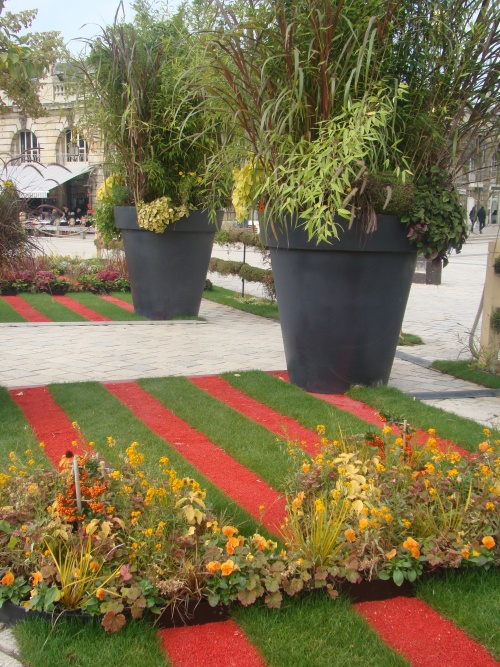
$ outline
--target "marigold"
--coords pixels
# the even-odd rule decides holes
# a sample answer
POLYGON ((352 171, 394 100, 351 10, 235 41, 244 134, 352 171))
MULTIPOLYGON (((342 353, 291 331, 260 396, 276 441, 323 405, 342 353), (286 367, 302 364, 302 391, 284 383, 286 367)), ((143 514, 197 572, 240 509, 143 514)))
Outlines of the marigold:
POLYGON ((234 561, 233 561, 229 559, 225 562, 221 564, 221 570, 222 576, 228 576, 234 571, 235 567, 234 561))
POLYGON ((6 571, 4 575, 1 580, 2 585, 7 586, 12 585, 10 584, 14 583, 15 578, 11 571, 6 571))
POLYGON ((496 544, 494 538, 491 536, 486 536, 482 538, 482 543, 488 550, 492 549, 495 545, 496 544))
POLYGON ((356 536, 354 531, 351 527, 344 532, 344 534, 346 538, 349 542, 353 542, 356 540, 356 536))
POLYGON ((237 528, 234 527, 229 525, 230 526, 224 526, 222 529, 222 534, 228 538, 232 538, 233 536, 239 532, 237 528))

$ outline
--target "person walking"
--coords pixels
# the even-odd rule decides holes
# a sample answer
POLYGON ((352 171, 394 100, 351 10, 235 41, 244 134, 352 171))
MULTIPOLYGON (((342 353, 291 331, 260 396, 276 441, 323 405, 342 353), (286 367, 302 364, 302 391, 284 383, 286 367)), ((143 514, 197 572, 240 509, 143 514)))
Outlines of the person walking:
POLYGON ((486 223, 486 212, 483 206, 481 206, 478 211, 477 213, 477 217, 479 224, 479 231, 481 235, 486 223))
POLYGON ((474 227, 477 217, 477 212, 475 204, 469 213, 469 217, 471 222, 471 233, 475 232, 474 231, 474 227))

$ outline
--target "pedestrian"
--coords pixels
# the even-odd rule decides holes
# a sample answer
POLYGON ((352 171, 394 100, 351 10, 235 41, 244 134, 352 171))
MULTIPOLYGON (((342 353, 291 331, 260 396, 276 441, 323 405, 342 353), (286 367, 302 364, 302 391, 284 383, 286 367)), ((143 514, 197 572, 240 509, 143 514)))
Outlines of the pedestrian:
POLYGON ((469 213, 469 217, 471 222, 471 233, 475 232, 474 231, 474 226, 477 219, 477 212, 475 204, 469 213))
POLYGON ((481 206, 478 211, 477 214, 477 219, 479 223, 479 231, 481 235, 486 223, 486 212, 483 206, 481 206))

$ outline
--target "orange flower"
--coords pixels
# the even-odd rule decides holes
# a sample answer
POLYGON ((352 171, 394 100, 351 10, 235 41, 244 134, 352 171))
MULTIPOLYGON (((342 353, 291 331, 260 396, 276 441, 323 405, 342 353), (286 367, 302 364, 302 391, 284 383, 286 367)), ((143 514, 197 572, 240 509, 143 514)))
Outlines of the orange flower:
POLYGON ((386 553, 385 556, 387 560, 390 560, 396 556, 397 552, 397 551, 394 547, 390 552, 386 553))
POLYGON ((2 579, 1 580, 2 585, 6 586, 10 585, 14 582, 15 578, 11 571, 6 571, 2 579))
POLYGON ((483 442, 479 444, 478 449, 483 452, 485 452, 487 451, 489 447, 489 443, 487 442, 483 442))
POLYGON ((221 563, 218 561, 212 561, 207 564, 206 568, 209 573, 212 574, 221 569, 221 563))
POLYGON ((238 529, 232 526, 223 526, 222 531, 223 535, 229 538, 231 538, 236 534, 238 533, 238 529))
POLYGON ((92 561, 89 566, 93 573, 97 573, 99 571, 100 567, 98 562, 96 561, 92 561))
POLYGON ((223 576, 228 576, 233 572, 235 568, 234 561, 230 560, 227 560, 227 561, 221 564, 221 571, 223 576))
POLYGON ((257 550, 262 551, 266 549, 267 547, 267 540, 262 536, 257 533, 253 535, 252 540, 253 546, 257 548, 257 550))
POLYGON ((98 588, 95 593, 97 598, 102 601, 104 598, 106 594, 106 592, 104 589, 100 588, 98 588))
POLYGON ((226 552, 229 554, 233 554, 235 549, 236 548, 240 545, 240 541, 239 539, 234 537, 230 537, 226 545, 226 552))
POLYGON ((403 547, 409 551, 415 559, 419 558, 420 556, 420 551, 418 543, 413 539, 414 538, 408 537, 406 541, 403 543, 403 547))
POLYGON ((492 549, 495 545, 495 541, 493 537, 489 536, 485 536, 482 540, 482 544, 488 549, 492 549))
POLYGON ((470 553, 469 550, 464 548, 461 553, 461 554, 464 559, 468 559, 470 557, 470 553))
POLYGON ((32 585, 35 586, 40 583, 43 579, 43 578, 42 574, 38 571, 37 571, 32 574, 32 585))
POLYGON ((346 538, 349 542, 353 542, 356 540, 356 536, 354 531, 351 527, 344 532, 344 534, 346 538))

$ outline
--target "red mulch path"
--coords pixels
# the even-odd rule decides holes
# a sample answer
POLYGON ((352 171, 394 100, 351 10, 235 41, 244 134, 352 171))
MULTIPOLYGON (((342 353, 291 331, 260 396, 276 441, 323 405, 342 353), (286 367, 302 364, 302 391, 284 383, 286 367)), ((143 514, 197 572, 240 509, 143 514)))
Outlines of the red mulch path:
MULTIPOLYGON (((346 411, 363 420, 381 427, 382 423, 378 416, 379 412, 376 408, 371 407, 364 403, 341 394, 323 394, 311 392, 311 395, 331 404, 340 409, 346 411)), ((436 445, 440 450, 445 452, 451 449, 466 458, 471 458, 471 452, 466 450, 452 442, 434 435, 436 441, 436 445)), ((430 436, 427 432, 420 429, 417 429, 414 435, 415 440, 419 446, 424 446, 430 436)), ((289 382, 289 377, 286 371, 271 372, 270 374, 289 382)), ((401 430, 393 425, 393 432, 400 436, 401 430)))
POLYGON ((496 660, 480 645, 449 621, 443 618, 423 602, 415 598, 398 597, 390 600, 359 603, 354 606, 388 645, 405 657, 413 667, 500 667, 500 663, 496 660))
POLYGON ((213 443, 178 417, 133 381, 120 383, 104 383, 105 387, 123 403, 127 408, 149 428, 165 440, 185 458, 232 499, 258 520, 270 531, 277 533, 285 517, 285 498, 256 475, 239 463, 222 449, 213 443), (265 510, 258 510, 263 505, 265 510))
POLYGON ((317 452, 315 445, 320 440, 317 433, 304 427, 291 417, 285 416, 259 402, 233 387, 225 379, 215 376, 207 376, 203 377, 190 377, 189 380, 195 385, 253 421, 263 426, 284 439, 306 443, 300 446, 311 455, 315 456, 317 452))
POLYGON ((266 664, 255 648, 250 644, 241 628, 230 620, 224 622, 162 630, 159 633, 163 647, 173 667, 266 667, 266 664))
POLYGON ((100 295, 100 298, 116 305, 130 312, 135 312, 132 304, 109 295, 100 295))
POLYGON ((2 298, 20 315, 29 322, 51 322, 51 320, 34 308, 19 296, 3 296, 2 298))
POLYGON ((82 448, 70 444, 77 439, 77 434, 66 414, 53 399, 47 386, 10 390, 10 395, 21 409, 39 441, 45 443, 45 454, 57 468, 60 460, 68 449, 78 454, 83 454, 82 448))
POLYGON ((89 320, 90 321, 98 322, 103 321, 111 321, 110 318, 106 317, 83 305, 71 298, 66 296, 53 296, 53 299, 89 320))

